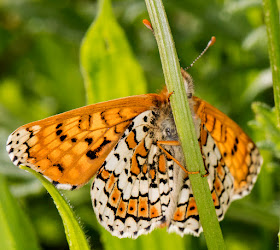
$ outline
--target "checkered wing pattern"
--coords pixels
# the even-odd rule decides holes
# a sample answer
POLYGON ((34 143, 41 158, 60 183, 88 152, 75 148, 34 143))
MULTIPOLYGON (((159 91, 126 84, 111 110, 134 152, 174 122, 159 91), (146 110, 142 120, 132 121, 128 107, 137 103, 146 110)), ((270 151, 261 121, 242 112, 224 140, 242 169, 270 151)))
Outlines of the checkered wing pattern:
POLYGON ((151 122, 154 118, 152 111, 146 111, 135 118, 131 124, 126 130, 119 142, 105 160, 93 183, 91 193, 93 203, 93 207, 99 221, 104 227, 114 235, 120 237, 131 237, 135 238, 142 234, 145 234, 166 222, 165 212, 170 203, 170 193, 173 187, 173 161, 167 159, 165 155, 159 150, 154 139, 151 127, 151 122))
POLYGON ((238 199, 250 193, 257 179, 262 163, 262 158, 257 147, 254 143, 235 122, 223 113, 208 103, 196 97, 193 97, 195 104, 194 108, 197 115, 201 120, 202 125, 204 125, 205 129, 210 133, 215 143, 219 150, 226 165, 229 169, 234 179, 234 190, 233 199, 238 199))
MULTIPOLYGON (((202 124, 201 132, 199 140, 204 161, 205 166, 210 174, 205 178, 207 178, 216 212, 218 219, 222 220, 233 198, 234 190, 234 179, 225 163, 217 146, 210 133, 209 133, 202 124)), ((193 194, 190 181, 188 176, 185 176, 181 190, 179 193, 176 208, 168 230, 171 232, 176 232, 181 235, 190 234, 197 236, 202 232, 202 229, 197 208, 193 194)))

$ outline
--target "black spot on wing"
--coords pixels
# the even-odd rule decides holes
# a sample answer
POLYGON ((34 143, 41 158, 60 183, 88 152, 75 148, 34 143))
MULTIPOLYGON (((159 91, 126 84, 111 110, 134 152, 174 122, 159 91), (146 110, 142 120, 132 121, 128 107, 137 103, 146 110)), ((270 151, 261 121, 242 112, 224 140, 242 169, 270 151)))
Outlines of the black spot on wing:
POLYGON ((61 164, 54 164, 53 166, 59 167, 58 168, 58 169, 61 173, 65 170, 64 169, 61 164))
POLYGON ((62 130, 57 130, 56 133, 58 135, 60 135, 62 132, 62 130))
POLYGON ((52 183, 55 187, 56 186, 60 183, 56 181, 52 181, 52 183))
POLYGON ((60 140, 63 141, 67 138, 67 135, 62 135, 64 136, 60 136, 60 140))
POLYGON ((56 129, 60 128, 60 127, 64 124, 60 123, 56 126, 56 129))
POLYGON ((146 132, 150 129, 146 126, 143 126, 143 131, 146 132))
POLYGON ((85 138, 85 140, 88 144, 89 146, 93 141, 93 139, 91 138, 85 138))
POLYGON ((116 153, 114 154, 117 159, 120 160, 120 155, 116 153))
POLYGON ((130 122, 132 123, 127 127, 129 128, 127 128, 130 133, 134 125, 134 122, 130 122))
POLYGON ((91 124, 91 120, 92 116, 90 115, 89 114, 88 120, 89 122, 89 126, 91 124))
POLYGON ((93 150, 89 150, 86 154, 88 158, 89 157, 92 160, 97 158, 98 157, 98 153, 108 144, 112 141, 106 139, 108 138, 104 137, 104 139, 102 143, 101 143, 99 147, 93 150))

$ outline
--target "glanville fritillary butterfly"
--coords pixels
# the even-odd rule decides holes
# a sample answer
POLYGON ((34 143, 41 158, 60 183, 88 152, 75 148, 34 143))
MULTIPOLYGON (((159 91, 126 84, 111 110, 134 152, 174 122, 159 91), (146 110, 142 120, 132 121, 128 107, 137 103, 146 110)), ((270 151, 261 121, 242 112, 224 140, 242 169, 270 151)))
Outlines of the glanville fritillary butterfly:
MULTIPOLYGON (((6 148, 10 158, 15 165, 24 165, 31 168, 40 173, 59 189, 73 190, 84 185, 95 175, 91 190, 93 208, 98 220, 111 234, 121 238, 126 237, 136 238, 140 235, 145 234, 160 226, 166 226, 169 232, 175 232, 181 235, 190 234, 197 236, 201 233, 202 229, 188 174, 180 168, 185 164, 169 102, 169 95, 166 89, 159 94, 148 94, 128 97, 91 105, 73 110, 22 126, 15 131, 9 136, 6 148)), ((192 80, 188 73, 182 70, 189 101, 205 166, 209 174, 207 178, 218 218, 221 221, 231 202, 248 194, 256 181, 262 163, 262 159, 256 146, 237 124, 224 114, 206 102, 192 95, 192 80)))

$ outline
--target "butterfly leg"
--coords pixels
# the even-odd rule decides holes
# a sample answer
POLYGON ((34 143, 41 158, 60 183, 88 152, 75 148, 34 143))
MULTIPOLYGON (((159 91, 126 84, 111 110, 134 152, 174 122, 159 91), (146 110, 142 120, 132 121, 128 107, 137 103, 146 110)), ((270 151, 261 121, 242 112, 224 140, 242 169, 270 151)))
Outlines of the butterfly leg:
POLYGON ((179 141, 157 141, 157 145, 166 155, 169 159, 171 159, 178 165, 182 168, 182 170, 188 174, 198 174, 201 172, 197 171, 190 171, 186 170, 184 166, 176 159, 162 147, 162 145, 177 146, 178 146, 180 145, 179 141))
MULTIPOLYGON (((202 177, 207 177, 209 174, 209 172, 207 167, 205 167, 206 172, 203 176, 202 174, 202 177)), ((204 165, 205 165, 205 164, 204 163, 204 165)))

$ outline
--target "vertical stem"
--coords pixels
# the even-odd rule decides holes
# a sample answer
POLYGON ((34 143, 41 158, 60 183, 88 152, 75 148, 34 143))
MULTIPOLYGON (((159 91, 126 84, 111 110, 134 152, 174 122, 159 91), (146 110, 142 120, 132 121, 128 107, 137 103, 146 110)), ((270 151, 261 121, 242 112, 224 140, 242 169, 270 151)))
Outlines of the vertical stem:
MULTIPOLYGON (((199 171, 204 174, 205 169, 197 139, 191 113, 188 102, 180 70, 179 62, 173 39, 165 11, 161 0, 145 0, 157 42, 161 59, 164 74, 167 87, 169 92, 176 91, 171 97, 171 104, 176 125, 177 130, 179 135, 185 158, 189 171, 199 171)), ((207 178, 203 178, 198 174, 189 175, 200 219, 203 229, 208 249, 225 249, 225 246, 213 203, 207 180, 207 178)))
MULTIPOLYGON (((277 1, 273 0, 263 0, 263 6, 267 31, 268 41, 268 48, 269 52, 270 62, 272 73, 274 96, 275 107, 277 119, 277 124, 280 128, 280 31, 279 16, 279 12, 278 8, 277 1)), ((280 243, 280 229, 279 227, 278 240, 280 243)), ((279 247, 280 250, 280 244, 279 247)))
POLYGON ((263 0, 263 5, 268 38, 268 45, 272 75, 273 80, 274 98, 277 118, 278 128, 280 125, 280 33, 279 16, 279 12, 277 4, 277 1, 273 0, 263 0))

